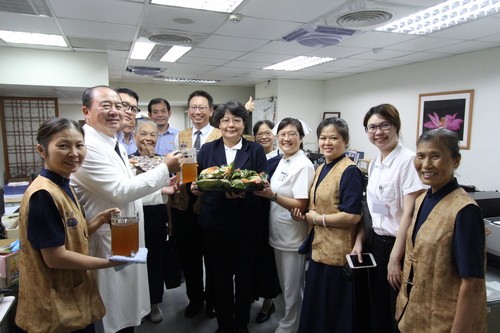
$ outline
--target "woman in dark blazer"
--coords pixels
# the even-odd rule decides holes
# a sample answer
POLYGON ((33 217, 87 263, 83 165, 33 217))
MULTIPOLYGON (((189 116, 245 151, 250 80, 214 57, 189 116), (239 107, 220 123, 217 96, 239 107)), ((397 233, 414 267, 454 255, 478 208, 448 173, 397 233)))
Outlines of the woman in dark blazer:
MULTIPOLYGON (((248 326, 255 264, 263 228, 259 225, 266 222, 264 215, 263 198, 257 196, 250 192, 235 192, 207 191, 202 193, 196 188, 196 183, 192 183, 192 192, 202 196, 202 205, 199 219, 199 223, 203 230, 207 270, 214 283, 214 305, 219 327, 216 333, 248 332, 248 326)), ((245 140, 242 136, 248 117, 248 113, 242 103, 231 101, 219 106, 213 116, 213 120, 218 124, 222 134, 221 138, 203 145, 198 156, 198 163, 199 171, 214 166, 228 165, 234 162, 234 168, 254 170, 258 172, 268 172, 267 160, 262 145, 245 140)))

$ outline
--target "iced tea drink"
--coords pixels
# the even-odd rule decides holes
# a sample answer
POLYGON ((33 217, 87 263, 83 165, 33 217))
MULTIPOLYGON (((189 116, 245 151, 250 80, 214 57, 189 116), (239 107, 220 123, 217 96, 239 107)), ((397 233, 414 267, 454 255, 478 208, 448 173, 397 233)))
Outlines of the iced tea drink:
POLYGON ((111 250, 113 255, 129 256, 133 256, 139 251, 139 239, 138 230, 139 220, 138 216, 123 216, 118 213, 111 216, 111 250))
POLYGON ((195 147, 190 149, 186 149, 182 151, 184 157, 182 166, 181 171, 182 171, 181 178, 183 183, 188 183, 196 181, 197 175, 197 166, 196 151, 195 147))

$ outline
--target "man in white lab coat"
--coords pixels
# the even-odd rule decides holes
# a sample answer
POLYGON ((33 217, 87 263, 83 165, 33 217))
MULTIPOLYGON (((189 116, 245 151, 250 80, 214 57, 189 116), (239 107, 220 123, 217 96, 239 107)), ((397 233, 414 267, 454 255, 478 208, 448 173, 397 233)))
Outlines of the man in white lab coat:
MULTIPOLYGON (((106 86, 96 86, 86 90, 82 97, 84 118, 86 122, 84 126, 85 134, 85 142, 88 151, 86 159, 81 168, 72 175, 71 182, 75 189, 78 197, 85 209, 86 217, 90 219, 105 208, 117 207, 128 213, 139 213, 140 218, 139 231, 139 246, 144 248, 144 223, 141 198, 156 192, 160 193, 160 189, 169 184, 169 172, 174 173, 180 170, 181 154, 176 155, 172 153, 164 157, 164 163, 149 171, 135 176, 123 147, 117 143, 116 132, 120 129, 123 118, 122 100, 115 90, 106 86)), ((101 323, 96 323, 97 332, 113 333, 118 332, 134 332, 134 326, 140 325, 142 318, 150 312, 150 305, 146 264, 131 264, 124 267, 98 270, 94 272, 96 277, 100 293, 106 307, 107 312, 101 323)), ((109 226, 104 226, 90 237, 90 255, 104 257, 111 253, 111 235, 109 226)))

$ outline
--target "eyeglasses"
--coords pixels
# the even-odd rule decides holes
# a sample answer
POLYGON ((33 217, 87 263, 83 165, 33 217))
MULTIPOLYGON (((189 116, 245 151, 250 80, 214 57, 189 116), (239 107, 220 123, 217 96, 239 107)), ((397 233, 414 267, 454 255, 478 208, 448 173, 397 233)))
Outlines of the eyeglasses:
POLYGON ((189 109, 192 111, 200 110, 198 111, 203 112, 209 109, 208 108, 207 106, 199 106, 191 105, 193 106, 189 106, 189 109))
POLYGON ((241 125, 243 122, 244 121, 240 118, 224 118, 220 120, 221 125, 222 124, 227 125, 231 122, 236 126, 241 125))
POLYGON ((269 137, 268 138, 273 136, 273 135, 272 131, 268 131, 264 132, 258 132, 256 135, 257 138, 265 137, 269 137))
POLYGON ((377 125, 372 124, 366 127, 365 126, 365 131, 369 133, 374 133, 379 129, 383 131, 385 131, 389 130, 392 126, 392 124, 388 122, 382 122, 381 124, 377 125))
POLYGON ((122 102, 122 110, 124 111, 128 111, 130 110, 136 114, 137 114, 142 111, 137 107, 132 106, 129 104, 125 102, 122 102))
POLYGON ((300 133, 293 131, 292 131, 285 133, 286 132, 282 132, 278 133, 278 137, 279 139, 283 139, 287 137, 291 139, 292 139, 296 138, 299 134, 300 133))

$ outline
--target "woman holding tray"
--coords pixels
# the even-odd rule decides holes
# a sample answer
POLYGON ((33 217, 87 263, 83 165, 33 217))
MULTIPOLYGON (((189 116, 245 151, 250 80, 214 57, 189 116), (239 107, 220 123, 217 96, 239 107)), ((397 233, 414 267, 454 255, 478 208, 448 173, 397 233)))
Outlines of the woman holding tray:
MULTIPOLYGON (((262 235, 262 228, 259 224, 265 223, 263 200, 250 191, 229 192, 221 191, 212 191, 200 192, 194 182, 191 186, 193 194, 202 195, 202 203, 199 222, 203 230, 204 245, 206 252, 206 263, 208 273, 214 282, 213 290, 215 310, 219 327, 218 332, 248 332, 247 326, 249 322, 250 306, 252 298, 255 262, 262 235)), ((248 112, 240 102, 231 101, 219 106, 212 117, 218 125, 222 135, 220 139, 206 143, 202 146, 198 156, 199 171, 214 166, 229 165, 233 163, 234 169, 249 169, 259 173, 268 171, 266 155, 260 144, 248 141, 241 136, 249 118, 248 112)))

